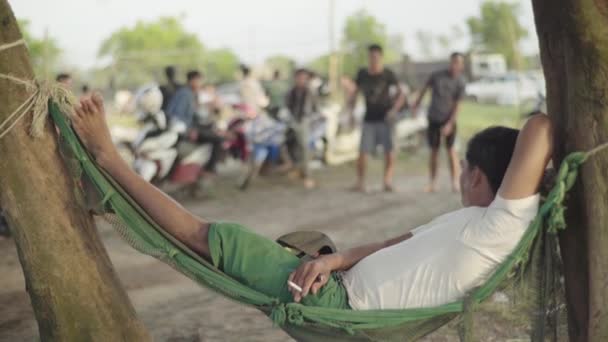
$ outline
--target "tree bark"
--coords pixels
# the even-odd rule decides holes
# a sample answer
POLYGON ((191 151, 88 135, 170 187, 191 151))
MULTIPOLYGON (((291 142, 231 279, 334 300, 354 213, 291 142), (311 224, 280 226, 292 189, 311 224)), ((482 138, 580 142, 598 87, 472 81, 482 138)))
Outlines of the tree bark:
MULTIPOLYGON (((41 341, 147 341, 149 337, 143 325, 138 319, 133 308, 112 267, 108 256, 94 227, 92 219, 78 203, 76 194, 77 184, 70 176, 59 154, 55 131, 50 123, 45 127, 44 137, 33 139, 28 134, 28 121, 32 118, 28 115, 0 141, 0 201, 12 228, 28 291, 38 324, 41 341)), ((8 74, 25 79, 33 79, 33 74, 26 48, 19 46, 0 52, 0 73, 8 74)), ((4 121, 8 115, 28 97, 25 88, 7 80, 0 80, 0 122, 4 121)), ((7 1, 0 0, 0 45, 16 41, 21 37, 15 18, 7 1)))
MULTIPOLYGON (((548 110, 556 126, 556 147, 555 156, 558 163, 569 152, 589 149, 608 141, 608 0, 533 0, 533 5, 542 61, 546 79, 548 110)), ((565 275, 569 322, 570 341, 608 341, 608 153, 602 153, 593 157, 583 165, 579 179, 568 202, 568 229, 561 233, 560 240, 565 275)))

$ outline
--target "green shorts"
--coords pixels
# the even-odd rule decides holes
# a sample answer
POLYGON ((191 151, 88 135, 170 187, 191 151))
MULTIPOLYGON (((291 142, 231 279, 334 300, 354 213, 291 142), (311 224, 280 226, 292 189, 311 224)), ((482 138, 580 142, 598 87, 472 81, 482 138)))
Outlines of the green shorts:
MULTIPOLYGON (((277 243, 261 236, 238 224, 228 223, 213 223, 209 229, 208 238, 210 251, 213 264, 229 276, 249 287, 269 296, 277 298, 284 303, 293 302, 293 298, 287 286, 288 275, 300 265, 299 259, 277 243)), ((332 276, 326 285, 319 290, 317 294, 310 294, 301 300, 303 305, 345 309, 350 309, 347 292, 336 274, 332 274, 332 276)))

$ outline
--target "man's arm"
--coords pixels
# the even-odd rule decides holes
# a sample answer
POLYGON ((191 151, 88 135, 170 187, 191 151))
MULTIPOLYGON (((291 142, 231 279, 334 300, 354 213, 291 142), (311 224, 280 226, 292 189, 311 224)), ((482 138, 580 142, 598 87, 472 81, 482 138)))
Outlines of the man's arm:
POLYGON ((398 91, 396 100, 395 101, 387 116, 388 120, 393 120, 397 117, 396 116, 399 111, 404 105, 408 105, 407 100, 407 98, 405 94, 401 89, 401 88, 397 83, 397 91, 398 91))
POLYGON ((529 119, 521 130, 518 136, 514 152, 498 193, 502 197, 506 199, 519 199, 527 197, 537 193, 540 185, 547 165, 551 158, 553 150, 553 132, 552 125, 548 116, 544 114, 538 114, 529 119))
POLYGON ((397 92, 396 94, 395 101, 387 116, 389 120, 393 120, 396 116, 399 111, 403 106, 407 104, 407 98, 404 91, 402 89, 397 78, 393 72, 389 71, 390 85, 396 87, 397 92))
POLYGON ((332 269, 332 271, 348 270, 364 258, 380 250, 394 245, 404 241, 412 237, 414 235, 410 232, 387 240, 382 242, 369 244, 353 248, 340 252, 334 254, 336 259, 332 269))
POLYGON ((460 104, 465 91, 465 85, 463 80, 459 86, 456 93, 453 97, 454 103, 450 112, 447 120, 442 129, 442 135, 447 136, 451 134, 454 129, 455 125, 457 121, 457 116, 459 112, 460 104))
POLYGON ((448 117, 448 119, 442 128, 442 135, 447 136, 451 134, 454 129, 455 125, 457 121, 457 116, 459 111, 460 105, 460 99, 456 100, 452 108, 448 117))
POLYGON ((289 275, 289 280, 301 287, 303 291, 301 293, 295 290, 290 289, 296 302, 298 302, 311 291, 315 295, 319 289, 326 284, 332 271, 348 270, 364 258, 382 249, 395 245, 412 237, 412 233, 409 232, 400 236, 382 242, 372 243, 346 250, 342 252, 322 256, 316 259, 302 264, 293 272, 289 275))
POLYGON ((431 84, 433 76, 429 77, 429 78, 420 92, 416 100, 411 108, 412 108, 412 114, 415 118, 417 116, 417 112, 420 104, 429 88, 431 84))

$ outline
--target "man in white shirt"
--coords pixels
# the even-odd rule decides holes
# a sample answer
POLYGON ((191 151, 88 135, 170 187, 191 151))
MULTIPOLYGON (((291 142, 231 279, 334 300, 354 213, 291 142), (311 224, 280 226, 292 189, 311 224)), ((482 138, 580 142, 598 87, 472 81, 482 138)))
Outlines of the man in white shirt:
POLYGON ((102 97, 96 93, 91 99, 82 99, 72 123, 81 139, 100 165, 114 178, 161 227, 230 276, 248 286, 284 302, 295 301, 310 305, 361 310, 372 309, 429 307, 459 300, 471 289, 481 284, 512 251, 537 212, 539 199, 537 192, 552 152, 552 127, 546 115, 532 117, 521 131, 500 127, 489 128, 477 134, 469 143, 460 180, 463 208, 440 217, 399 237, 384 242, 374 243, 321 257, 302 264, 299 259, 275 243, 235 224, 211 223, 192 214, 132 171, 120 157, 112 143, 105 119, 102 97), (336 271, 343 271, 342 280, 336 271), (289 281, 296 286, 287 286, 289 281))
POLYGON ((266 95, 262 86, 258 79, 253 76, 249 67, 245 65, 240 66, 242 78, 239 82, 239 91, 242 103, 247 105, 254 109, 258 114, 263 109, 267 107, 269 103, 269 99, 266 95))

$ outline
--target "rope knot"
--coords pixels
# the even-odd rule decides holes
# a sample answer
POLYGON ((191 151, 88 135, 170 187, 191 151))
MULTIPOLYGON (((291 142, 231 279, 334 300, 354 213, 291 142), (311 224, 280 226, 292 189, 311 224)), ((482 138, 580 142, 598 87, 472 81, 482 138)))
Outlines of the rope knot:
POLYGON ((561 204, 557 202, 552 208, 549 214, 547 229, 548 232, 554 234, 561 230, 566 229, 565 212, 565 207, 561 204))
POLYGON ((287 314, 285 305, 277 300, 275 300, 272 304, 272 309, 270 314, 270 318, 273 322, 273 325, 280 327, 284 325, 286 323, 287 319, 287 314))
POLYGON ((101 201, 101 207, 104 207, 111 198, 115 195, 116 195, 116 191, 113 189, 109 189, 109 190, 104 196, 101 201))
POLYGON ((171 259, 173 259, 179 254, 179 250, 175 248, 169 248, 167 252, 166 251, 167 256, 171 259))
POLYGON ((289 323, 296 325, 303 325, 304 323, 304 319, 303 314, 299 307, 297 306, 288 306, 286 307, 287 311, 287 319, 289 323))

